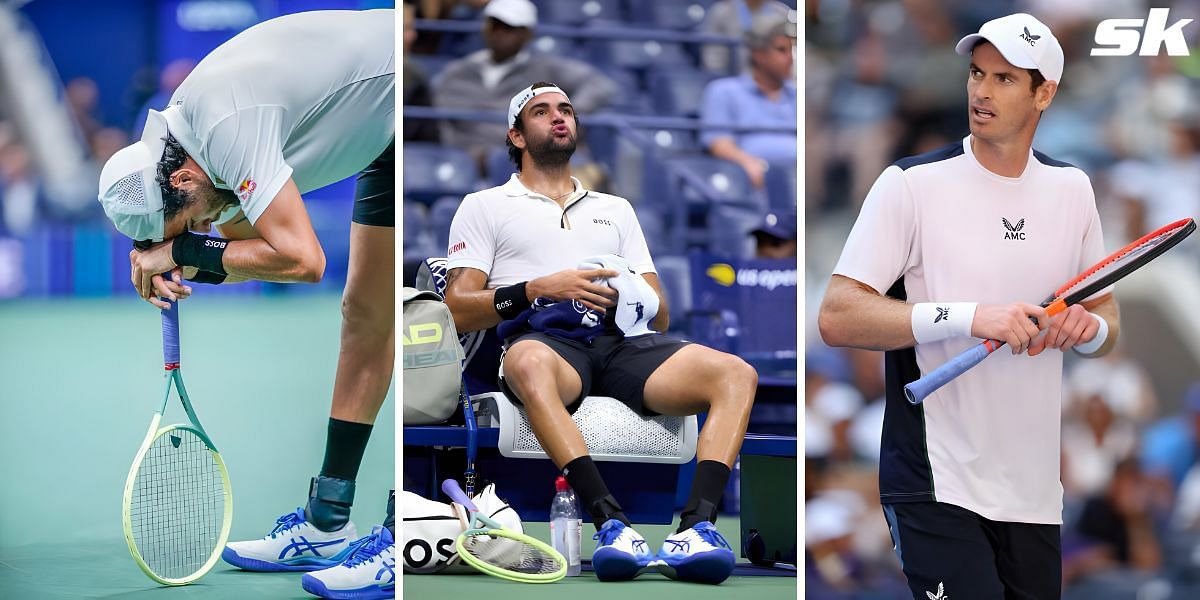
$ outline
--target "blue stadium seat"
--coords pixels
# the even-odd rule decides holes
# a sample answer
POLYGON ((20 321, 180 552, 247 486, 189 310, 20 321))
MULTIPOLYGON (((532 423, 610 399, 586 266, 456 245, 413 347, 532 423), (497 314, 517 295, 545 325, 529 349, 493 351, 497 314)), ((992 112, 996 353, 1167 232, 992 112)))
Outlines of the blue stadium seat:
POLYGON ((559 57, 579 59, 581 60, 585 59, 584 53, 576 40, 566 37, 557 37, 541 35, 531 41, 529 47, 535 52, 559 57))
POLYGON ((696 68, 695 58, 687 52, 681 43, 673 42, 662 42, 651 40, 607 40, 600 39, 589 42, 590 54, 593 61, 598 64, 615 66, 620 68, 644 71, 650 68, 696 68))
POLYGON ((624 19, 621 9, 620 0, 535 0, 534 4, 538 6, 538 18, 541 23, 577 26, 599 19, 620 21, 624 19))
POLYGON ((705 87, 716 76, 712 73, 697 69, 656 69, 648 75, 648 88, 657 114, 688 117, 699 116, 702 106, 705 87))
POLYGON ((429 229, 435 247, 443 248, 443 253, 448 246, 450 226, 461 202, 462 197, 456 196, 447 196, 437 199, 430 208, 429 229))
POLYGON ((662 129, 658 130, 648 130, 644 131, 651 139, 656 147, 662 152, 669 154, 694 154, 700 150, 695 133, 689 130, 673 129, 662 129))
POLYGON ((795 211, 797 207, 797 171, 795 163, 777 163, 771 163, 765 177, 765 189, 769 204, 772 209, 778 209, 795 211))
POLYGON ((754 244, 749 232, 759 225, 763 218, 763 214, 755 209, 736 205, 718 205, 711 208, 707 220, 707 238, 710 251, 719 255, 741 259, 754 258, 754 244))
MULTIPOLYGON (((761 196, 752 186, 747 176, 741 167, 732 162, 707 156, 686 156, 667 159, 668 168, 675 172, 688 173, 706 183, 713 196, 710 200, 719 203, 750 206, 765 208, 761 196)), ((690 202, 704 202, 704 196, 696 187, 683 183, 679 189, 683 198, 690 202)))
POLYGON ((670 313, 676 316, 671 322, 678 326, 671 329, 686 330, 687 319, 682 317, 691 311, 692 305, 690 282, 690 270, 688 261, 686 257, 675 255, 654 256, 655 267, 667 299, 670 313))
POLYGON ((405 143, 403 162, 404 182, 404 196, 428 204, 442 196, 453 195, 462 196, 475 191, 476 182, 479 177, 475 163, 468 154, 460 149, 425 143, 405 143))
POLYGON ((486 159, 486 178, 489 184, 495 186, 502 185, 510 180, 511 176, 515 171, 515 168, 508 155, 508 150, 506 146, 497 146, 490 150, 486 159))
POLYGON ((620 91, 605 108, 613 112, 629 114, 649 114, 652 109, 650 100, 636 74, 627 69, 606 65, 600 65, 600 71, 614 81, 620 91))
MULTIPOLYGON (((437 251, 433 243, 433 239, 429 232, 429 221, 427 208, 423 205, 405 198, 403 202, 403 253, 405 257, 427 256, 437 251)), ((444 243, 441 252, 445 252, 444 243)))
POLYGON ((699 26, 704 20, 713 0, 655 0, 651 2, 636 2, 632 4, 633 15, 635 22, 648 24, 660 28, 680 30, 692 30, 699 26))
POLYGON ((408 53, 405 58, 420 68, 428 80, 432 81, 442 70, 449 62, 455 60, 456 56, 440 55, 416 54, 408 53))

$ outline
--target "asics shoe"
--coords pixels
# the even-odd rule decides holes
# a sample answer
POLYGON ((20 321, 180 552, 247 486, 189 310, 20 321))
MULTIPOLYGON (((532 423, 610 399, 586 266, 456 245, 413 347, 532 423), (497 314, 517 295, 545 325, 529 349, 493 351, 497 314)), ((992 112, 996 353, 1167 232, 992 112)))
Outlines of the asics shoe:
POLYGON ((631 527, 616 519, 609 519, 592 538, 598 540, 592 559, 593 569, 600 581, 620 581, 634 579, 650 560, 651 556, 644 538, 631 527))
POLYGON ((354 524, 348 521, 341 529, 330 532, 322 531, 306 520, 302 507, 293 512, 283 515, 277 520, 274 528, 268 535, 256 540, 228 543, 222 553, 223 561, 241 569, 255 571, 313 571, 336 566, 344 560, 353 549, 352 545, 358 536, 354 524))
POLYGON ((667 537, 661 549, 650 564, 656 567, 663 574, 673 579, 702 583, 719 584, 732 574, 736 560, 734 553, 727 542, 711 522, 703 521, 690 528, 667 537))
POLYGON ((381 526, 375 526, 370 535, 354 542, 355 549, 337 566, 303 575, 302 583, 303 589, 319 597, 340 600, 371 600, 395 597, 395 544, 391 531, 381 526))

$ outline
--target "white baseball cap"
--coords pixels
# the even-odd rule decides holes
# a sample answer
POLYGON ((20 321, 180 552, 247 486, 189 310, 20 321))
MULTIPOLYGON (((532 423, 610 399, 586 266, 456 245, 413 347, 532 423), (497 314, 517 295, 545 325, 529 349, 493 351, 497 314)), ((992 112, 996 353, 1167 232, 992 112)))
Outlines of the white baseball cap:
POLYGON ((158 111, 150 110, 141 139, 113 154, 104 165, 99 180, 99 200, 106 214, 121 233, 136 241, 147 240, 158 242, 163 240, 165 226, 163 201, 160 186, 156 180, 157 166, 164 153, 168 132, 166 117, 158 111))
POLYGON ((518 27, 531 28, 537 25, 538 19, 536 6, 529 0, 489 0, 482 13, 483 16, 497 19, 512 27, 518 27))
POLYGON ((524 106, 536 96, 547 93, 557 93, 561 94, 566 98, 568 103, 570 103, 570 99, 564 91, 557 87, 553 86, 544 86, 536 88, 530 86, 519 92, 510 100, 508 115, 508 125, 510 129, 514 126, 516 117, 519 115, 524 106))
POLYGON ((979 42, 986 41, 992 43, 1007 61, 1014 66, 1026 69, 1036 69, 1049 81, 1060 82, 1064 64, 1064 55, 1061 45, 1047 26, 1029 14, 1017 13, 989 21, 983 24, 978 33, 967 35, 958 42, 955 49, 959 55, 968 55, 979 42))

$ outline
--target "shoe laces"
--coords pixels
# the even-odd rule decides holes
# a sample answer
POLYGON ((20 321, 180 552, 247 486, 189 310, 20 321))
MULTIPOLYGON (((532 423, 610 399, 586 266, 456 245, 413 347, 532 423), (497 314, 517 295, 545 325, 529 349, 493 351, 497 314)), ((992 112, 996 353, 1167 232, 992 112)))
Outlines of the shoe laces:
POLYGON ((712 546, 720 548, 731 548, 726 540, 713 525, 705 522, 693 527, 699 537, 712 546))
POLYGON ((354 568, 363 563, 369 562, 376 557, 386 549, 387 545, 379 533, 373 533, 351 543, 352 550, 343 564, 349 568, 354 568))
POLYGON ((615 525, 611 526, 605 525, 592 536, 592 540, 600 540, 600 545, 607 546, 613 544, 623 531, 624 531, 625 527, 615 525))
POLYGON ((288 513, 278 518, 276 522, 276 525, 270 534, 270 538, 274 538, 278 535, 300 525, 305 522, 303 509, 299 508, 294 512, 288 513))

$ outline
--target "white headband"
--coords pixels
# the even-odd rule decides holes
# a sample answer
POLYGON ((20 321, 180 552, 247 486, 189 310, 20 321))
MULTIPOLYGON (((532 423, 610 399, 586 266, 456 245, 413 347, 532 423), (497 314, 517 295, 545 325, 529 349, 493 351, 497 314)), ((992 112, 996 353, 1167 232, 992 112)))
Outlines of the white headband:
POLYGON ((508 114, 508 125, 510 129, 514 126, 516 117, 518 116, 525 105, 536 96, 546 93, 558 93, 563 95, 569 104, 570 99, 560 88, 553 86, 544 86, 535 89, 531 86, 526 88, 517 94, 511 99, 508 114))

